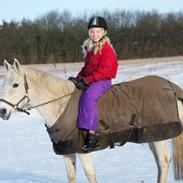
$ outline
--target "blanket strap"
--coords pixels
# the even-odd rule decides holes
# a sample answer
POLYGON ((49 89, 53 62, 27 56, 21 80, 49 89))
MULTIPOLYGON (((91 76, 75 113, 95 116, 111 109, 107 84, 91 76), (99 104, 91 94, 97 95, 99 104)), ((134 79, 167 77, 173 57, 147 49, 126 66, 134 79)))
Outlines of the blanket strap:
POLYGON ((134 141, 137 142, 138 136, 137 138, 138 134, 138 128, 135 126, 134 125, 135 120, 136 116, 137 115, 133 113, 132 116, 131 120, 129 121, 127 133, 125 137, 125 141, 124 139, 123 142, 120 143, 119 146, 122 146, 127 142, 133 137, 134 141))
POLYGON ((106 124, 108 123, 106 123, 102 120, 98 121, 100 122, 103 127, 104 127, 106 132, 107 132, 108 141, 110 148, 114 148, 114 142, 115 144, 114 139, 111 128, 106 124))

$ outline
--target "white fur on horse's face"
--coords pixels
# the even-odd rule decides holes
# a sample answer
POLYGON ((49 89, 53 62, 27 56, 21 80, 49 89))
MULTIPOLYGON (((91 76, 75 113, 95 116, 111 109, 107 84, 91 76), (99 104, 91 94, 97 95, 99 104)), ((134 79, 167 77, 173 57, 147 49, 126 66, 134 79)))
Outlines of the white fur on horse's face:
MULTIPOLYGON (((25 94, 26 92, 24 84, 24 76, 19 67, 20 67, 18 60, 15 60, 13 65, 10 65, 5 59, 4 64, 6 68, 7 72, 7 73, 4 85, 3 98, 5 100, 15 105, 16 104, 20 101, 25 94)), ((1 103, 0 108, 1 109, 2 109, 7 112, 6 113, 0 115, 4 119, 8 119, 14 110, 12 107, 5 103, 1 103)), ((20 108, 24 106, 26 101, 22 101, 19 106, 20 108)))

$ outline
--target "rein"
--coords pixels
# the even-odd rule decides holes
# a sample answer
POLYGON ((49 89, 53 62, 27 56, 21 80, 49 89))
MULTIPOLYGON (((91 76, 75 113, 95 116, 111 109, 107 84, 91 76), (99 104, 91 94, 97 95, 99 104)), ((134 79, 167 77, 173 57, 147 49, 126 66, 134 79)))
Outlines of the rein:
POLYGON ((26 77, 24 74, 24 83, 25 91, 26 91, 24 96, 16 103, 18 104, 13 104, 10 102, 6 100, 2 99, 0 99, 0 102, 3 102, 7 104, 17 111, 19 112, 23 112, 29 115, 31 114, 27 111, 32 109, 35 108, 39 107, 45 105, 46 105, 50 103, 55 102, 57 100, 63 99, 64 98, 73 94, 75 92, 72 92, 58 98, 50 100, 40 104, 34 106, 22 108, 18 107, 18 106, 23 100, 27 98, 28 99, 27 101, 27 105, 30 100, 28 89, 29 91, 29 89, 26 77))
POLYGON ((70 93, 69 93, 61 97, 51 100, 48 101, 37 105, 26 108, 24 109, 28 110, 32 110, 31 109, 39 107, 53 102, 57 100, 63 99, 64 98, 73 94, 74 92, 70 93))

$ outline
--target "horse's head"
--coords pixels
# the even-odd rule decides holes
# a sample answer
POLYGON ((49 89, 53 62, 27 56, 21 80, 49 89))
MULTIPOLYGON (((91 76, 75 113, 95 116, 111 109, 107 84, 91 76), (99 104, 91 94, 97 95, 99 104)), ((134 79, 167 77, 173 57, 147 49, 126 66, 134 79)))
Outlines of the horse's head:
POLYGON ((9 119, 10 116, 12 112, 18 109, 22 109, 27 103, 29 98, 28 99, 27 93, 26 80, 25 75, 21 69, 20 70, 20 65, 18 61, 19 60, 14 59, 14 64, 12 65, 10 65, 5 59, 4 63, 7 73, 5 79, 4 86, 3 97, 4 98, 0 99, 0 117, 1 117, 5 120, 9 119))

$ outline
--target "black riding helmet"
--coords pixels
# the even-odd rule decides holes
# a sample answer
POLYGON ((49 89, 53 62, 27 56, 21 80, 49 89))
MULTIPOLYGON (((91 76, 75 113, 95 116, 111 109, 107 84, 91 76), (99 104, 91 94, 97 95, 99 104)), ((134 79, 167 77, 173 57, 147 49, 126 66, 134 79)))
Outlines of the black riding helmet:
POLYGON ((88 24, 88 29, 90 29, 92 27, 99 27, 104 28, 107 32, 107 24, 104 18, 99 16, 95 16, 91 18, 88 24))

